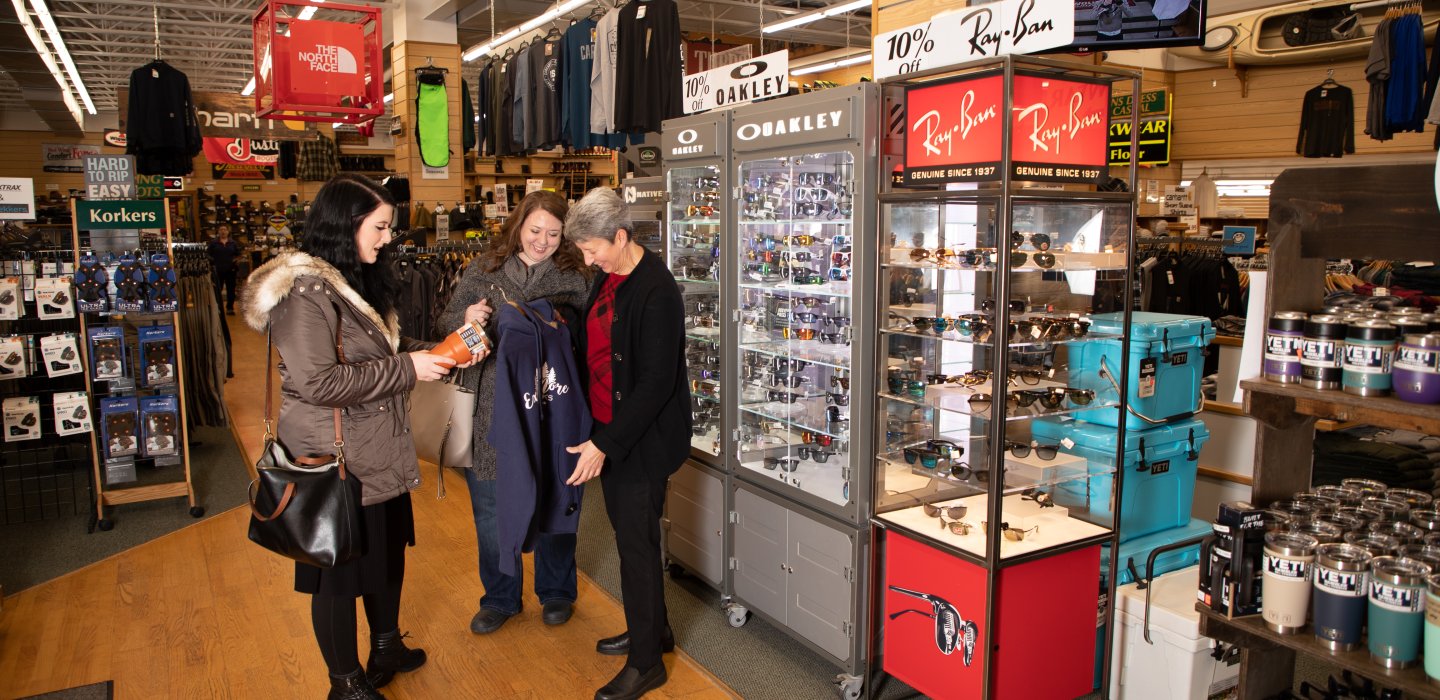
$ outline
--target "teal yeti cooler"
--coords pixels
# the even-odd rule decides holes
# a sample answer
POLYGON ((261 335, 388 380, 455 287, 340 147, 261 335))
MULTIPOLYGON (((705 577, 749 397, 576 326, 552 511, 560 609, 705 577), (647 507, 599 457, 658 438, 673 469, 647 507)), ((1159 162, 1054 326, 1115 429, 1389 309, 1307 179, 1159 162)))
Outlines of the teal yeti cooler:
MULTIPOLYGON (((1215 334, 1211 321, 1203 317, 1145 312, 1132 312, 1128 394, 1131 411, 1126 414, 1127 429, 1139 430, 1174 420, 1188 418, 1200 410, 1204 354, 1215 334)), ((1087 340, 1070 346, 1070 386, 1095 390, 1100 401, 1115 403, 1121 368, 1121 338, 1087 340), (1109 372, 1105 377, 1101 375, 1102 366, 1109 372)), ((1090 334, 1123 335, 1123 313, 1093 315, 1090 334)), ((1111 426, 1117 426, 1119 411, 1116 407, 1079 412, 1079 420, 1111 426)))
POLYGON ((1061 451, 1086 458, 1090 472, 1102 472, 1088 478, 1059 483, 1052 488, 1053 501, 1071 510, 1073 516, 1106 527, 1118 527, 1121 543, 1189 524, 1197 475, 1198 455, 1210 434, 1201 419, 1193 418, 1140 431, 1127 430, 1123 466, 1125 471, 1120 518, 1114 523, 1112 493, 1117 428, 1067 419, 1040 419, 1032 422, 1032 438, 1042 444, 1059 444, 1061 451))

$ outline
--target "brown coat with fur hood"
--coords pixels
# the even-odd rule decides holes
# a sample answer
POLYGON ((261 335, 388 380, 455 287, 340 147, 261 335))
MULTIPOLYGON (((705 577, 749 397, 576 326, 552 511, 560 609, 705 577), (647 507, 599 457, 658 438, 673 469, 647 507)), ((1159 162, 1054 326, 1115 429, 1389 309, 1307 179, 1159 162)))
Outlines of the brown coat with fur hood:
POLYGON ((347 469, 361 480, 363 505, 381 503, 420 485, 417 457, 409 426, 408 397, 418 378, 406 352, 430 349, 434 344, 401 337, 395 314, 383 320, 335 268, 319 258, 291 251, 278 256, 250 274, 242 294, 242 312, 247 325, 263 333, 269 324, 280 359, 281 403, 276 429, 279 442, 293 457, 335 454, 333 408, 340 408, 347 469), (337 328, 345 360, 338 359, 336 346, 337 328))

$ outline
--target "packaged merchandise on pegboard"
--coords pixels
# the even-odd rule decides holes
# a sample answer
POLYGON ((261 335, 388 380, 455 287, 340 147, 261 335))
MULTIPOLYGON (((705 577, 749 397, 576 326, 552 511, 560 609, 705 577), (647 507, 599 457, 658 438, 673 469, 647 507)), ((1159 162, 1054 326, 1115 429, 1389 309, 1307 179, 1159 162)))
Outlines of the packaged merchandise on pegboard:
POLYGON ((122 255, 113 275, 115 288, 116 310, 123 312, 142 312, 146 310, 145 271, 138 259, 132 255, 122 255))
POLYGON ((53 397, 54 407, 54 416, 57 435, 63 436, 91 432, 92 424, 87 392, 83 391, 58 392, 53 397))
POLYGON ((148 271, 146 275, 147 291, 149 302, 149 310, 156 313, 177 311, 179 307, 178 296, 176 292, 176 274, 168 255, 162 254, 151 255, 148 271))
POLYGON ((137 437, 138 417, 138 400, 134 397, 111 397, 100 400, 102 435, 106 457, 111 459, 134 456, 139 452, 139 441, 137 437))
POLYGON ((109 276, 105 268, 93 254, 88 254, 81 257, 74 279, 78 310, 85 313, 101 313, 108 310, 108 300, 109 276))
POLYGON ((72 298, 71 283, 68 277, 37 278, 35 288, 38 317, 43 320, 49 320, 70 319, 75 317, 75 306, 72 298))
POLYGON ((96 380, 116 380, 125 378, 125 352, 123 327, 101 326, 88 328, 92 369, 92 378, 96 380))
POLYGON ((138 329, 141 370, 138 374, 146 386, 161 386, 173 384, 177 381, 175 366, 175 336, 174 327, 170 325, 156 325, 138 329))
POLYGON ((80 356, 77 336, 73 333, 61 333, 42 337, 40 341, 41 357, 48 377, 53 378, 75 374, 83 372, 83 364, 80 356))
POLYGON ((17 379, 29 376, 29 371, 27 338, 22 336, 12 336, 8 337, 0 337, 0 380, 17 379))
POLYGON ((22 302, 20 292, 20 281, 15 277, 0 278, 0 320, 17 320, 25 315, 25 306, 22 302))
POLYGON ((40 402, 37 396, 7 397, 3 402, 3 416, 5 435, 5 442, 13 442, 39 439, 42 434, 40 419, 40 402))
POLYGON ((143 429, 143 454, 147 457, 175 456, 179 451, 179 407, 178 398, 172 395, 141 398, 139 402, 143 429))

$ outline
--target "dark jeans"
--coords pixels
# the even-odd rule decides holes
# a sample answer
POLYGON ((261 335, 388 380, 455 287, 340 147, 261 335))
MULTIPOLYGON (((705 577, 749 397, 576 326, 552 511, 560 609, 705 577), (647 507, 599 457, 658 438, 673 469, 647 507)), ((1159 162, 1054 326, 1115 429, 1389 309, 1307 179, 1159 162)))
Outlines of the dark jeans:
MULTIPOLYGON (((521 610, 524 572, 518 556, 515 565, 516 576, 507 576, 499 571, 498 515, 496 504, 496 480, 480 480, 472 469, 465 471, 474 516, 478 546, 478 568, 484 591, 479 607, 489 608, 508 615, 516 614, 521 610)), ((534 591, 541 604, 557 600, 573 602, 577 599, 577 575, 575 554, 577 538, 575 534, 538 534, 534 559, 535 580, 534 591)))
POLYGON ((215 290, 217 303, 223 303, 225 309, 233 311, 236 299, 237 271, 233 268, 224 272, 216 272, 214 276, 215 290))

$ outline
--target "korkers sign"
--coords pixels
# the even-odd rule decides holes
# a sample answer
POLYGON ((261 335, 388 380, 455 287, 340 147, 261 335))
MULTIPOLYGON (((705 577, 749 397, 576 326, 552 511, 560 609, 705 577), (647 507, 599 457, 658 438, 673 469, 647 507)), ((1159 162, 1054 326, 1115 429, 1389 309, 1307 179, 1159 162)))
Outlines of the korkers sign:
POLYGON ((1011 114, 1003 115, 1004 79, 998 72, 910 88, 905 95, 907 121, 903 185, 910 186, 948 182, 987 181, 1000 179, 1004 128, 1008 122, 1011 147, 1011 177, 1022 180, 1062 182, 1096 182, 1108 174, 1106 154, 1108 124, 1109 84, 1020 74, 1015 76, 1011 114))

